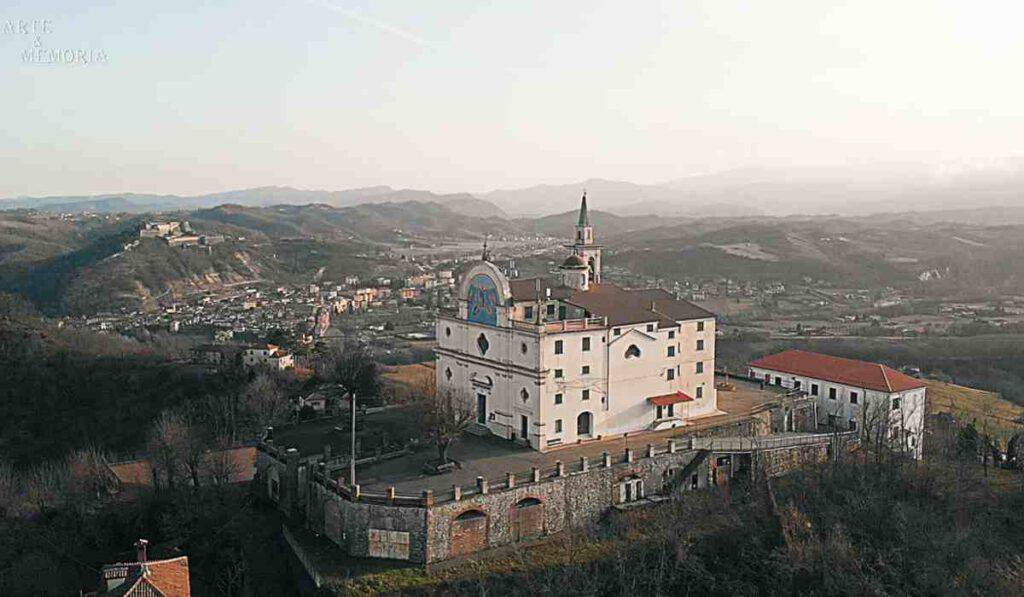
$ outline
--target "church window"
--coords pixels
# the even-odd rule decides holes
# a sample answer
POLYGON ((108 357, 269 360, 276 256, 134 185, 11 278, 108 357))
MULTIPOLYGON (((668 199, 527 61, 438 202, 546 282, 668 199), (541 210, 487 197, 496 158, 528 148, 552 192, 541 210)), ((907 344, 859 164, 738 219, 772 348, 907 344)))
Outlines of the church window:
POLYGON ((563 354, 564 350, 564 344, 562 340, 556 340, 554 346, 554 353, 557 354, 563 354))
POLYGON ((489 342, 486 337, 482 332, 477 339, 477 344, 481 355, 485 355, 489 348, 489 342))
POLYGON ((445 375, 447 380, 451 380, 453 374, 450 368, 446 368, 445 371, 445 375))
POLYGON ((445 333, 446 337, 450 337, 451 335, 451 331, 450 327, 446 327, 445 329, 445 333))
POLYGON ((529 399, 529 393, 526 388, 522 388, 520 394, 521 398, 524 403, 528 401, 529 399))
POLYGON ((522 342, 520 347, 522 354, 526 354, 528 349, 527 344, 524 342, 522 342))
POLYGON ((590 337, 585 337, 583 338, 582 339, 582 351, 590 351, 591 347, 591 341, 590 337))
POLYGON ((625 359, 639 358, 641 355, 641 351, 634 343, 627 348, 625 352, 625 359))

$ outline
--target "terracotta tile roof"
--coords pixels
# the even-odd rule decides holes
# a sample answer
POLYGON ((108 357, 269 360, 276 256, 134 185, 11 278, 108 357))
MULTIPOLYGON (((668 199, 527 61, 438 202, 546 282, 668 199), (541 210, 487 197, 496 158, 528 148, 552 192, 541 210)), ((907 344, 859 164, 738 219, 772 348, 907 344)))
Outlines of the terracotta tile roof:
POLYGON ((619 325, 649 322, 656 322, 663 327, 674 327, 677 321, 715 317, 712 313, 689 302, 677 299, 666 291, 658 289, 628 290, 610 283, 590 284, 589 290, 583 291, 576 291, 565 301, 584 309, 595 317, 607 317, 610 325, 619 325))
POLYGON ((101 573, 105 589, 110 580, 125 579, 122 583, 100 595, 122 595, 126 597, 187 597, 191 596, 190 587, 188 556, 181 556, 173 559, 112 564, 103 567, 101 573))
POLYGON ((751 367, 804 376, 887 393, 900 392, 927 386, 924 381, 914 378, 881 364, 792 349, 762 357, 750 363, 751 367))
POLYGON ((671 404, 694 401, 694 399, 681 391, 647 398, 653 406, 667 406, 671 404))
POLYGON ((513 300, 529 302, 535 301, 537 296, 537 282, 539 279, 540 285, 540 295, 542 300, 548 298, 548 289, 550 289, 550 299, 563 299, 568 297, 573 291, 572 289, 562 285, 552 280, 544 278, 524 278, 522 279, 514 279, 509 281, 510 288, 513 300))

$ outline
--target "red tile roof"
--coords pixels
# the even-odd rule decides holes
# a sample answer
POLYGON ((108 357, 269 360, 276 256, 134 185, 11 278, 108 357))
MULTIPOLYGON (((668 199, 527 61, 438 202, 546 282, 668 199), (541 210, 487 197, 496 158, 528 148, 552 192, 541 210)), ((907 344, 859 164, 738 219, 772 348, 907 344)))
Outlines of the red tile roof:
POLYGON ((887 393, 900 392, 927 386, 924 381, 914 378, 881 364, 792 349, 762 357, 750 363, 751 367, 804 376, 887 393))
POLYGON ((680 391, 677 392, 648 398, 652 405, 657 406, 665 406, 677 403, 693 401, 695 399, 680 391))
POLYGON ((191 595, 190 589, 189 568, 187 555, 171 559, 141 562, 120 563, 104 566, 101 574, 105 585, 101 595, 116 595, 128 597, 187 597, 191 595), (106 590, 107 582, 118 579, 126 579, 113 589, 106 590))

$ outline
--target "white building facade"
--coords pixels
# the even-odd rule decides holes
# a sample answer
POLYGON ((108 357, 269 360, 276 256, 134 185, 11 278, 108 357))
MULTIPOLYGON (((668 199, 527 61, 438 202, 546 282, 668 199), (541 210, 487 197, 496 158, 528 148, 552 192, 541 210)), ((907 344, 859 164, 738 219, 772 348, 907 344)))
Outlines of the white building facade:
POLYGON ((862 434, 881 433, 886 444, 918 459, 922 458, 926 407, 926 383, 883 365, 798 350, 789 350, 755 360, 750 365, 750 376, 772 385, 802 392, 816 400, 818 425, 844 430, 860 430, 862 434))
POLYGON ((600 247, 595 244, 584 200, 570 253, 555 279, 509 279, 487 259, 470 266, 460 278, 457 313, 439 316, 437 324, 437 389, 467 401, 475 416, 475 431, 527 443, 538 450, 615 435, 684 426, 692 419, 718 414, 714 384, 715 318, 711 313, 660 290, 628 290, 600 281, 600 247))

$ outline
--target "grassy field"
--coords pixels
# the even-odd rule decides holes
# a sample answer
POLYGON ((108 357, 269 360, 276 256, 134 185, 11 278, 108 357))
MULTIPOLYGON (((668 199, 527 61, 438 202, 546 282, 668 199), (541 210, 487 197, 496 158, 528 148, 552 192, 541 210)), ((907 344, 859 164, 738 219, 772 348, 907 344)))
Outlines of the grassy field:
POLYGON ((1022 426, 1014 422, 1024 414, 1024 407, 1000 398, 996 393, 966 387, 928 379, 928 414, 951 413, 963 421, 975 421, 979 426, 987 422, 989 428, 1005 433, 1014 433, 1022 430, 1022 426))

